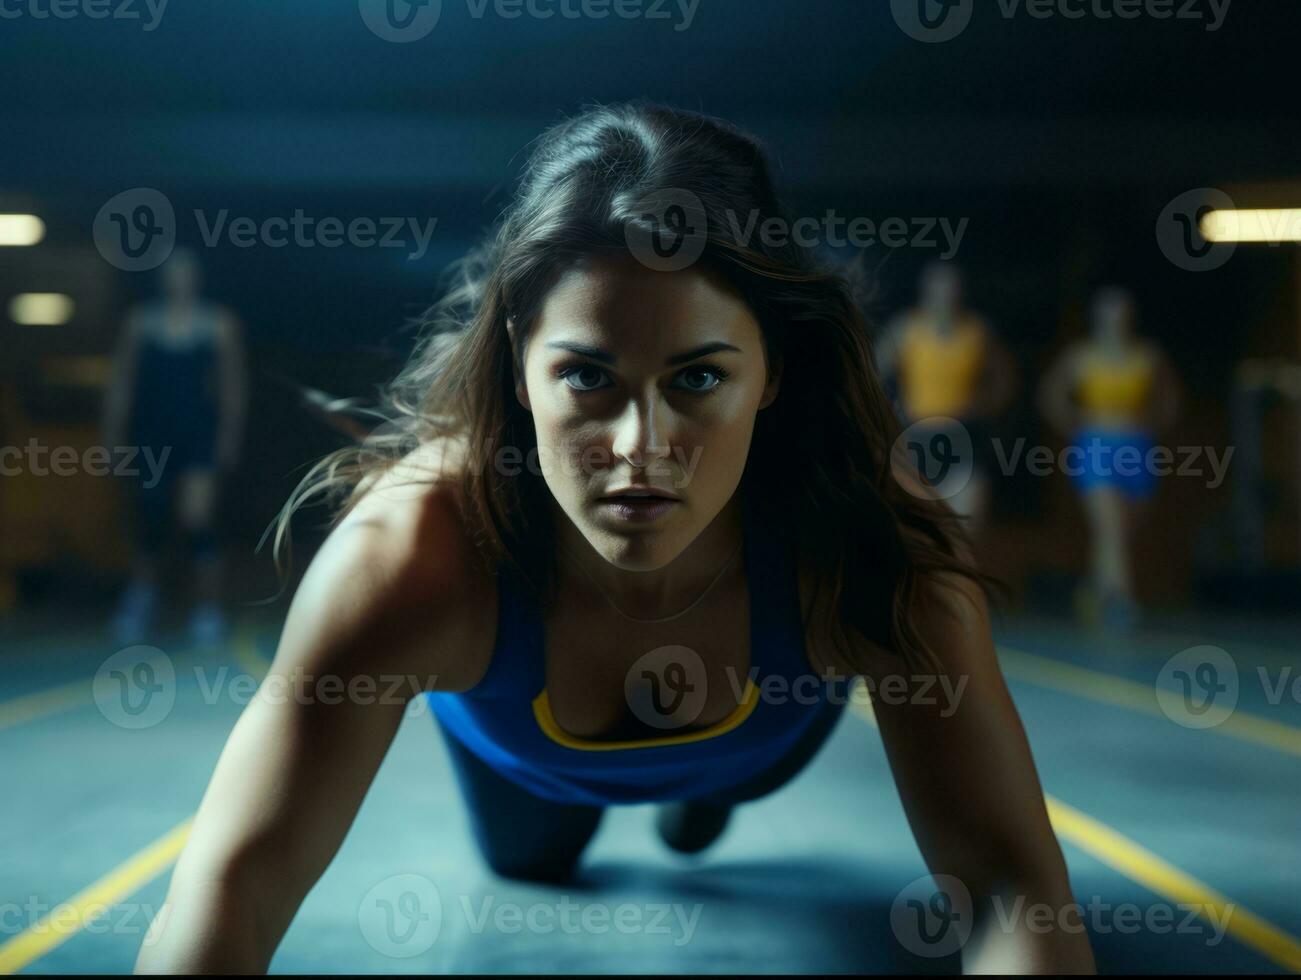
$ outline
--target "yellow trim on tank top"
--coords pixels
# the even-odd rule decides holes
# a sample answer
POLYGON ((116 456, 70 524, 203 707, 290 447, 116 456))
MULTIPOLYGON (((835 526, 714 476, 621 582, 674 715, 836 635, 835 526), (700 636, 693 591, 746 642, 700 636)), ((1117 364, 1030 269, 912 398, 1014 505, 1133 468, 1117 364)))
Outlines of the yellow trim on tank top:
POLYGON ((621 750, 691 743, 723 735, 745 722, 758 704, 759 690, 752 680, 748 679, 743 699, 727 717, 701 730, 662 738, 614 741, 591 740, 574 736, 560 728, 553 716, 545 687, 532 703, 534 715, 541 730, 553 741, 567 748, 589 751, 621 750))

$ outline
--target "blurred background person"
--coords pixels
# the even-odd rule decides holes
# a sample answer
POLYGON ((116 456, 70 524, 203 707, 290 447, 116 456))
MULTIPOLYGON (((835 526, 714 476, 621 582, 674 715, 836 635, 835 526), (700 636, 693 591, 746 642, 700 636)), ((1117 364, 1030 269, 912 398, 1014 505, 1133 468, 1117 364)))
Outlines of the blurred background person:
POLYGON ((160 270, 163 295, 128 312, 118 347, 106 401, 105 434, 108 447, 131 446, 142 461, 149 453, 160 464, 156 474, 142 464, 131 488, 136 506, 136 536, 132 578, 120 600, 111 625, 116 643, 141 642, 154 624, 159 606, 159 573, 164 547, 178 526, 194 569, 194 603, 188 623, 192 640, 202 644, 218 643, 226 633, 226 620, 220 605, 221 561, 216 518, 221 483, 238 462, 247 398, 246 361, 239 323, 231 312, 200 297, 201 269, 192 251, 177 249, 160 270))
POLYGON ((1157 476, 1150 457, 1155 437, 1172 424, 1178 411, 1178 382, 1162 350, 1152 341, 1136 336, 1134 303, 1128 291, 1117 287, 1099 289, 1092 303, 1090 334, 1061 353, 1044 377, 1039 390, 1040 409, 1049 422, 1071 441, 1073 459, 1068 471, 1082 496, 1089 524, 1091 543, 1090 585, 1077 594, 1077 611, 1088 620, 1100 616, 1109 625, 1122 628, 1134 625, 1138 615, 1131 563, 1133 536, 1145 506, 1157 488, 1157 476), (1120 450, 1129 451, 1118 460, 1120 450))
POLYGON ((877 362, 883 377, 896 391, 905 426, 934 418, 937 432, 947 430, 941 419, 956 419, 965 429, 973 445, 971 478, 948 502, 965 519, 970 533, 977 534, 986 522, 990 497, 988 468, 991 424, 1008 407, 1016 386, 1015 364, 1006 347, 992 331, 983 317, 965 307, 962 271, 950 262, 936 261, 926 266, 920 279, 918 305, 895 318, 877 347, 877 362))

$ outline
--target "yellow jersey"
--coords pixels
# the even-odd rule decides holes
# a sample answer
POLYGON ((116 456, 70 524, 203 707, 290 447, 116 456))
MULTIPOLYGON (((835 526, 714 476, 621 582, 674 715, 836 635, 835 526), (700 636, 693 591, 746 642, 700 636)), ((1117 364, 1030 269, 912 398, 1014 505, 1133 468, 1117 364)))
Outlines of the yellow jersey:
POLYGON ((1084 413, 1092 423, 1135 425, 1140 421, 1150 399, 1154 382, 1155 364, 1150 352, 1140 349, 1121 358, 1105 355, 1096 350, 1085 349, 1078 370, 1076 396, 1084 413))
POLYGON ((926 312, 919 310, 909 314, 902 331, 899 354, 900 374, 900 392, 904 408, 911 419, 941 416, 961 418, 976 400, 977 386, 985 366, 988 344, 987 334, 981 319, 971 314, 961 315, 947 334, 939 332, 926 312))

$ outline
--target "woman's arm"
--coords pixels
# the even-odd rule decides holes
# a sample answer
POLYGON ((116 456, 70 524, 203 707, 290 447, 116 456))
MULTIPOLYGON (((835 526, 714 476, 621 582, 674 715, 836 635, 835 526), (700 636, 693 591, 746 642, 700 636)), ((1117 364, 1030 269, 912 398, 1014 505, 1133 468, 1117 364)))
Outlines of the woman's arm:
POLYGON ((454 646, 448 639, 463 599, 457 584, 449 507, 377 499, 371 507, 366 500, 332 534, 309 568, 293 600, 275 659, 257 694, 241 715, 221 755, 173 877, 158 923, 139 953, 136 972, 264 972, 303 899, 336 854, 402 720, 407 701, 425 689, 464 689, 462 656, 445 672, 439 668, 454 646), (419 521, 402 517, 419 510, 419 521))
MULTIPOLYGON (((952 875, 964 884, 971 897, 976 929, 962 953, 966 972, 1035 973, 1093 973, 1096 969, 1087 936, 1083 933, 1061 850, 1052 830, 1027 738, 996 661, 986 603, 977 585, 955 576, 952 590, 933 580, 918 608, 920 628, 942 665, 943 677, 921 697, 880 699, 874 707, 894 777, 915 836, 932 875, 952 875), (1038 917, 1031 920, 1025 911, 1042 905, 1052 909, 1052 923, 1066 922, 1068 927, 1043 931, 1038 917)), ((913 674, 910 670, 882 665, 872 673, 913 674)), ((874 691, 883 678, 871 675, 874 691)))

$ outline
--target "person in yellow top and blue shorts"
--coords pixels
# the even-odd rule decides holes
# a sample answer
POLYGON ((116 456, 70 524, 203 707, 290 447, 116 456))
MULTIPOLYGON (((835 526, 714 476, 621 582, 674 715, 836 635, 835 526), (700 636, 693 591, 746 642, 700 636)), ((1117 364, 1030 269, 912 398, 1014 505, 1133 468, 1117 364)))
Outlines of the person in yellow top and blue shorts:
POLYGON ((1114 626, 1132 626, 1139 612, 1134 597, 1130 550, 1134 527, 1143 503, 1154 495, 1158 478, 1153 463, 1154 435, 1173 421, 1177 408, 1177 381, 1161 350, 1154 343, 1134 336, 1134 304, 1128 292, 1111 286, 1098 292, 1093 304, 1090 337, 1065 350, 1042 381, 1039 405, 1050 422, 1072 440, 1063 458, 1068 472, 1082 495, 1092 530, 1092 594, 1082 597, 1114 626))
POLYGON ((970 474, 948 498, 949 505, 964 518, 973 534, 984 524, 989 499, 988 466, 991 448, 990 425, 1006 408, 1015 390, 1015 365, 1008 351, 982 318, 964 306, 961 271, 949 263, 937 261, 927 266, 921 277, 919 304, 896 319, 877 347, 877 362, 882 374, 896 388, 898 408, 915 441, 927 447, 934 437, 951 439, 959 426, 970 440, 970 460, 951 460, 970 465, 970 474))

